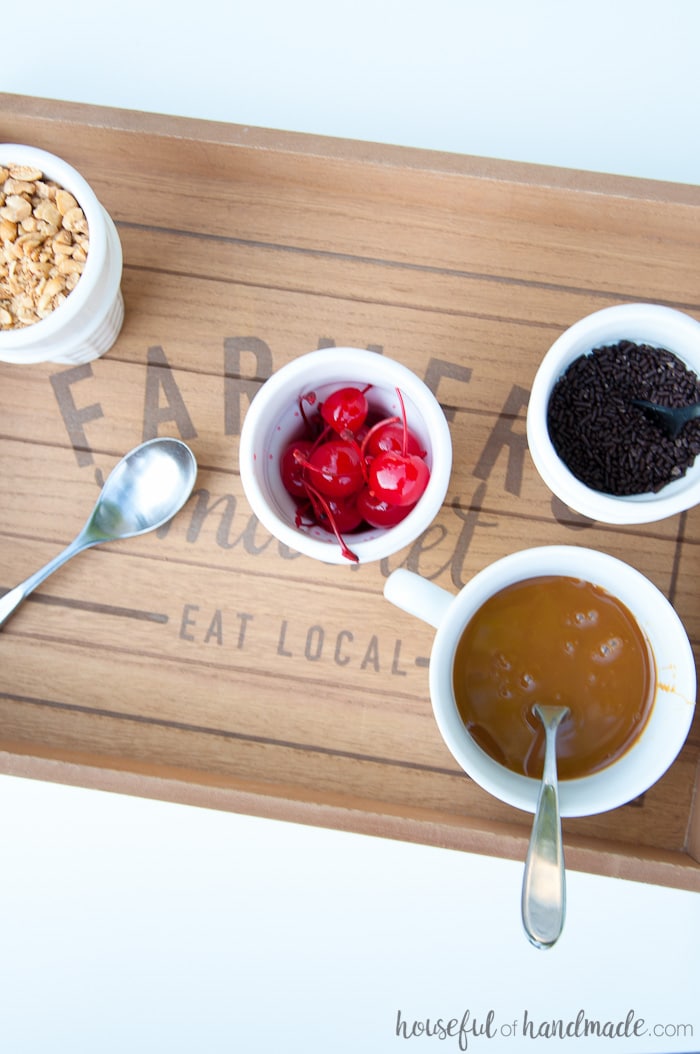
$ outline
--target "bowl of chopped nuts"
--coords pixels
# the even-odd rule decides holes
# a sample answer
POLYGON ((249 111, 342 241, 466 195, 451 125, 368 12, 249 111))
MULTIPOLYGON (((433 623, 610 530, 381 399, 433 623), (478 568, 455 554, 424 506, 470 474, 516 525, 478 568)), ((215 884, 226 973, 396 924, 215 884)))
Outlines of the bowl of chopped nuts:
POLYGON ((674 309, 655 304, 633 303, 604 308, 578 321, 561 334, 543 358, 533 381, 527 414, 527 439, 534 466, 551 491, 571 509, 593 520, 611 524, 639 524, 657 521, 700 504, 700 420, 689 421, 674 437, 641 401, 667 407, 680 407, 700 403, 700 321, 674 309))
POLYGON ((122 249, 114 223, 83 176, 62 159, 46 151, 23 144, 0 144, 0 360, 21 365, 47 361, 82 364, 107 352, 116 339, 123 323, 124 307, 121 291, 122 249))

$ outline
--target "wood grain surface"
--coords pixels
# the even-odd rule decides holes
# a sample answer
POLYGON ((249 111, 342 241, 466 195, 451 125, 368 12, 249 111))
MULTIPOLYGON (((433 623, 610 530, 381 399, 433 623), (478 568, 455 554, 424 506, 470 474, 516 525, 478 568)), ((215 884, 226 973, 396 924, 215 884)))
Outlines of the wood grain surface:
MULTIPOLYGON (((0 632, 0 770, 515 858, 524 856, 532 817, 492 799, 459 770, 438 734, 429 702, 427 664, 434 632, 393 608, 381 596, 385 578, 395 567, 407 565, 454 592, 493 559, 533 544, 564 543, 598 547, 637 566, 672 600, 697 652, 700 645, 700 510, 640 528, 613 528, 584 520, 553 500, 529 461, 524 415, 533 374, 552 341, 575 320, 605 305, 641 300, 670 305, 700 319, 700 189, 0 94, 0 141, 30 143, 59 154, 83 173, 116 223, 124 251, 125 326, 105 357, 83 366, 0 364, 0 591, 8 589, 56 554, 81 528, 112 465, 142 439, 169 434, 188 441, 200 464, 195 492, 182 513, 164 531, 85 552, 45 582, 0 632), (283 548, 256 523, 242 491, 237 464, 238 437, 250 398, 269 374, 302 353, 333 344, 366 347, 402 360, 434 389, 450 422, 455 456, 451 484, 442 512, 424 537, 391 560, 358 568, 321 565, 283 548)), ((606 815, 564 821, 568 867, 700 890, 700 817, 696 799, 700 753, 700 720, 697 716, 685 747, 668 773, 644 797, 606 815)))

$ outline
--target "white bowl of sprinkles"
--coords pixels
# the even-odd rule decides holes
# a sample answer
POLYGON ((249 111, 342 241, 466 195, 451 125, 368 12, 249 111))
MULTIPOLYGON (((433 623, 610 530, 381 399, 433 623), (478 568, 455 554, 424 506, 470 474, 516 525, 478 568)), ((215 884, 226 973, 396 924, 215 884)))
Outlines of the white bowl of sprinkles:
MULTIPOLYGON (((677 514, 700 503, 700 456, 657 489, 642 489, 636 493, 607 492, 572 470, 556 441, 556 431, 549 417, 551 400, 556 386, 579 359, 625 341, 633 344, 628 354, 634 356, 636 346, 643 349, 661 349, 677 359, 683 372, 688 371, 693 383, 700 377, 700 322, 684 313, 661 305, 634 303, 605 308, 576 322, 556 340, 544 357, 534 378, 527 413, 527 439, 533 462, 543 481, 560 500, 574 511, 593 520, 616 525, 649 523, 677 514)), ((594 448, 590 457, 600 456, 607 442, 612 459, 624 456, 625 441, 612 439, 604 413, 581 438, 578 450, 570 434, 568 441, 572 459, 582 463, 581 452, 586 441, 594 448)), ((629 410, 633 424, 630 441, 632 462, 639 453, 633 446, 648 424, 642 411, 632 406, 629 410)), ((658 436, 644 453, 648 459, 660 458, 666 439, 657 428, 658 436)), ((597 394, 589 391, 579 393, 581 400, 593 410, 597 394)), ((694 446, 700 446, 700 423, 690 423, 685 429, 698 429, 691 438, 694 446)), ((632 469, 626 468, 631 487, 636 486, 632 469)), ((665 367, 659 367, 659 382, 663 387, 665 367)), ((650 399, 649 392, 640 390, 638 397, 650 399)), ((665 402, 659 397, 651 401, 665 402)))

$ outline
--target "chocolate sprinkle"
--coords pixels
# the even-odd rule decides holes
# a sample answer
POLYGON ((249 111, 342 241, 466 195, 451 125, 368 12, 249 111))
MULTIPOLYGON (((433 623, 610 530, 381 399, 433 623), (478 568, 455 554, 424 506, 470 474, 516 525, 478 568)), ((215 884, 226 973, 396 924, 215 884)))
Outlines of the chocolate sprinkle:
POLYGON ((697 376, 668 350, 622 340, 616 344, 597 348, 575 360, 555 384, 548 405, 547 424, 551 440, 560 458, 580 481, 599 492, 620 496, 657 492, 670 482, 683 476, 700 451, 700 421, 690 421, 673 440, 639 408, 630 401, 638 398, 673 407, 700 402, 700 383, 697 376))

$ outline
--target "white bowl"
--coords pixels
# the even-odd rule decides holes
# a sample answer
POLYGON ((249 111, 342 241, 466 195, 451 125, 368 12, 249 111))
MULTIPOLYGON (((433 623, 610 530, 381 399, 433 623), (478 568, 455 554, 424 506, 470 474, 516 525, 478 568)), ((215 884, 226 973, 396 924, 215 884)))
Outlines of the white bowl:
POLYGON ((371 409, 383 416, 401 415, 396 388, 403 396, 409 428, 426 450, 426 459, 431 475, 425 492, 405 519, 394 527, 383 529, 374 528, 346 535, 346 541, 360 563, 378 560, 391 555, 408 545, 429 526, 441 508, 450 478, 452 451, 449 428, 439 403, 427 386, 404 365, 381 354, 358 348, 340 347, 313 351, 290 362, 274 373, 257 392, 245 416, 239 444, 239 465, 242 485, 251 508, 262 524, 277 538, 294 550, 326 563, 343 564, 348 562, 334 536, 318 526, 296 526, 296 505, 283 486, 279 468, 281 456, 288 444, 300 434, 299 397, 313 390, 320 401, 334 390, 346 385, 373 385, 366 395, 371 409))
POLYGON ((30 165, 40 169, 46 178, 54 181, 74 196, 86 217, 89 231, 89 249, 84 269, 75 287, 63 303, 44 319, 26 327, 0 331, 0 360, 17 364, 29 364, 46 361, 80 364, 101 356, 112 346, 120 331, 123 322, 124 308, 120 285, 122 272, 122 253, 120 241, 113 222, 82 175, 62 159, 46 151, 27 145, 1 143, 0 148, 0 164, 30 165))
POLYGON ((681 312, 664 306, 640 303, 621 305, 603 309, 576 322, 557 339, 546 354, 534 378, 527 413, 527 438, 532 459, 540 476, 553 493, 571 509, 594 520, 612 524, 637 524, 656 521, 683 511, 700 503, 700 457, 683 477, 666 485, 659 492, 619 497, 603 493, 589 487, 572 474, 556 452, 547 429, 547 412, 550 397, 555 384, 574 360, 596 348, 624 340, 663 348, 677 356, 687 367, 700 376, 700 322, 681 312))
POLYGON ((560 808, 563 816, 585 816, 604 812, 625 804, 650 788, 675 760, 688 735, 695 709, 696 673, 693 653, 681 620, 664 595, 640 572, 609 554, 576 546, 545 546, 511 553, 482 569, 455 595, 405 569, 397 569, 386 580, 384 594, 389 601, 437 628, 430 658, 429 675, 430 693, 435 718, 444 741, 461 767, 484 789, 504 802, 531 813, 535 810, 540 783, 499 764, 476 743, 463 722, 455 701, 452 674, 456 648, 465 626, 488 598, 514 582, 545 575, 584 578, 619 599, 635 618, 650 645, 656 669, 656 688, 650 715, 639 736, 619 759, 586 777, 559 781, 560 808))

